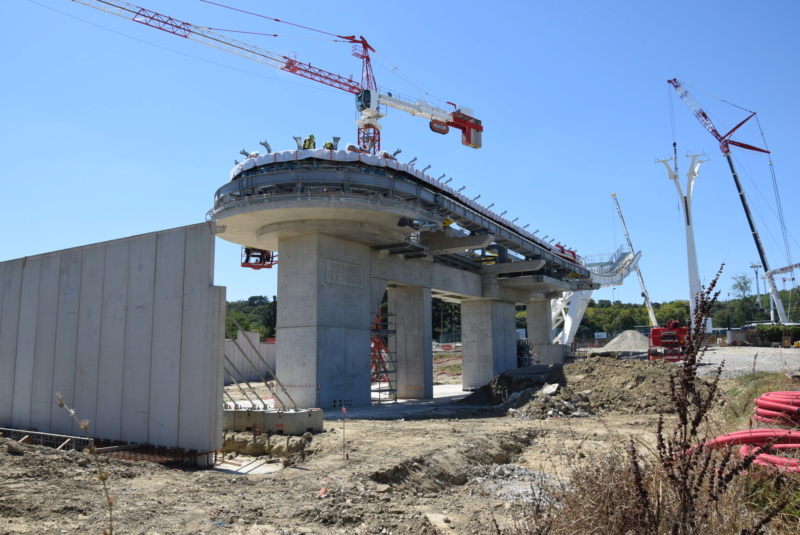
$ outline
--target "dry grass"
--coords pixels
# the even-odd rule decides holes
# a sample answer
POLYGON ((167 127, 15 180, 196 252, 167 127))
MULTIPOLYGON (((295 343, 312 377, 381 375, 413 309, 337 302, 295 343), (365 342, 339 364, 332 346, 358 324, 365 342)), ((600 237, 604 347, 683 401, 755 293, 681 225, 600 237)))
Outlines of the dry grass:
MULTIPOLYGON (((768 526, 773 533, 796 533, 800 531, 800 519, 796 516, 800 505, 800 478, 795 474, 784 474, 752 468, 753 457, 741 457, 732 449, 714 450, 697 446, 717 435, 709 417, 712 409, 719 401, 718 391, 720 370, 709 382, 698 381, 697 370, 705 349, 703 326, 718 296, 712 292, 720 274, 698 298, 687 354, 683 364, 671 378, 671 399, 675 409, 675 425, 668 425, 659 419, 656 448, 639 447, 631 440, 620 437, 618 449, 606 453, 590 454, 587 458, 571 461, 563 475, 552 479, 542 477, 508 534, 664 534, 679 535, 702 534, 729 534, 752 535, 766 532, 768 526)), ((747 387, 742 407, 732 410, 741 416, 744 405, 751 404, 759 389, 747 387)), ((764 381, 763 388, 773 387, 764 381)))

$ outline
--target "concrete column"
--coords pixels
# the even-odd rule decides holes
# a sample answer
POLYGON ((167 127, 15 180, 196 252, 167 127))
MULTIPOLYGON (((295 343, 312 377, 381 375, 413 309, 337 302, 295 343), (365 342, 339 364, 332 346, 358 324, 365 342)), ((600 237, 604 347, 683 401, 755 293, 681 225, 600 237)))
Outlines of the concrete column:
POLYGON ((278 271, 277 344, 276 373, 299 408, 329 408, 345 406, 362 406, 370 404, 370 370, 369 363, 371 322, 379 304, 373 302, 370 279, 371 249, 367 246, 316 233, 279 240, 280 264, 278 271))
POLYGON ((395 287, 388 290, 390 321, 394 319, 395 329, 395 343, 397 363, 397 399, 428 399, 433 397, 432 356, 431 288, 413 287, 395 287))
POLYGON ((552 344, 553 334, 551 303, 551 299, 536 299, 532 298, 527 306, 527 328, 528 338, 531 342, 532 348, 536 355, 533 360, 541 364, 563 364, 566 353, 566 347, 552 344))
POLYGON ((488 383, 499 373, 517 366, 516 350, 515 303, 484 299, 461 301, 462 345, 462 385, 464 390, 474 390, 488 383))

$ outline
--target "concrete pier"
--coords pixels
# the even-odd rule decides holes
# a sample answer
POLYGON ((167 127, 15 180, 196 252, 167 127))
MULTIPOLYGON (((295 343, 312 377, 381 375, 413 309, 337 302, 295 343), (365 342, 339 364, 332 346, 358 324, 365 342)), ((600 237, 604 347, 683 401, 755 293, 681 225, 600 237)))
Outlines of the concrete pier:
POLYGON ((515 303, 486 299, 470 299, 461 302, 462 330, 462 385, 465 390, 474 390, 486 384, 499 373, 517 366, 516 345, 517 336, 515 328, 515 303))
POLYGON ((433 397, 433 362, 432 349, 431 292, 430 288, 416 287, 391 287, 388 292, 390 318, 394 321, 395 329, 397 368, 396 372, 397 380, 397 399, 427 399, 433 397))
POLYGON ((281 265, 278 274, 279 294, 277 316, 277 374, 299 407, 336 407, 370 404, 369 350, 372 319, 379 306, 382 295, 373 295, 370 279, 371 249, 363 244, 351 243, 319 232, 280 240, 281 265))

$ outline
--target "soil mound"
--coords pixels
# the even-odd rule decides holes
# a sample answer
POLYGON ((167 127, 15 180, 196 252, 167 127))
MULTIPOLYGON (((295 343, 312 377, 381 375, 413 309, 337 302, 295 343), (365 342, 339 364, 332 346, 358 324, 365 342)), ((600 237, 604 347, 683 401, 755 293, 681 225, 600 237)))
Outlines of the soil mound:
POLYGON ((626 330, 616 337, 606 345, 593 353, 640 353, 648 351, 648 337, 638 331, 632 330, 626 330))
POLYGON ((493 412, 528 419, 543 419, 553 417, 584 417, 600 413, 632 414, 657 412, 670 413, 674 412, 670 398, 670 375, 676 371, 675 365, 664 361, 596 357, 565 365, 560 373, 550 372, 546 381, 533 381, 523 375, 516 377, 516 372, 500 374, 489 383, 465 399, 465 403, 491 406, 493 412))
POLYGON ((594 411, 606 411, 631 414, 645 412, 659 412, 670 413, 674 412, 670 398, 670 376, 677 372, 676 365, 662 360, 618 359, 596 357, 566 365, 564 370, 569 388, 578 391, 588 391, 587 395, 594 411))

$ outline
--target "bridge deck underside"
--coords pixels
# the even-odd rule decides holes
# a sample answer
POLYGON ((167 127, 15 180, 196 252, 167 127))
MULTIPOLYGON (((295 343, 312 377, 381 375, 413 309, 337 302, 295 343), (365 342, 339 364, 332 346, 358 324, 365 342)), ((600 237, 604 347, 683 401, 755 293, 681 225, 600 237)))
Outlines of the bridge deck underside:
MULTIPOLYGON (((541 244, 525 236, 506 220, 492 217, 493 213, 481 207, 468 205, 461 199, 454 198, 454 193, 441 189, 414 176, 398 170, 367 165, 361 162, 320 160, 311 158, 263 165, 245 171, 217 191, 211 217, 218 221, 261 203, 266 203, 263 208, 269 208, 269 203, 306 202, 317 200, 348 202, 348 207, 359 201, 363 204, 401 204, 418 215, 424 225, 429 225, 409 241, 419 242, 419 246, 405 244, 406 250, 390 238, 380 246, 396 246, 391 252, 417 257, 427 254, 424 250, 427 228, 442 229, 445 218, 454 222, 468 235, 490 234, 494 244, 512 252, 506 259, 511 262, 541 259, 545 265, 536 273, 577 285, 592 284, 592 273, 583 266, 567 260, 547 248, 547 244, 541 244)), ((435 261, 455 268, 477 272, 481 270, 481 261, 465 253, 431 254, 435 261)), ((513 273, 505 278, 514 278, 513 273)))

